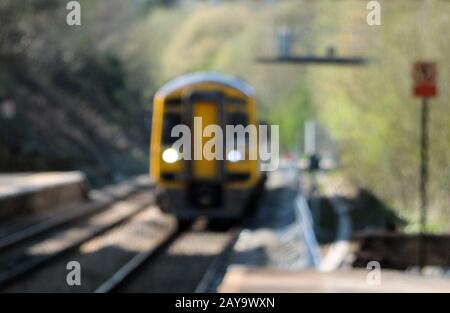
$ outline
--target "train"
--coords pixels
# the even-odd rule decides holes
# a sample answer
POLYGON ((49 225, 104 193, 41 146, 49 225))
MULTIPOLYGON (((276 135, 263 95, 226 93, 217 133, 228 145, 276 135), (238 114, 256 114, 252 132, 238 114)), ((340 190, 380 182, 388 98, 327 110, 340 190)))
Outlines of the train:
POLYGON ((150 175, 156 186, 158 204, 162 211, 174 214, 180 225, 188 224, 198 217, 205 217, 212 221, 232 221, 241 218, 255 197, 263 188, 266 175, 261 169, 258 153, 259 145, 265 144, 258 140, 258 120, 254 91, 248 84, 239 78, 212 72, 198 72, 179 76, 163 85, 154 95, 151 129, 150 158, 150 175))

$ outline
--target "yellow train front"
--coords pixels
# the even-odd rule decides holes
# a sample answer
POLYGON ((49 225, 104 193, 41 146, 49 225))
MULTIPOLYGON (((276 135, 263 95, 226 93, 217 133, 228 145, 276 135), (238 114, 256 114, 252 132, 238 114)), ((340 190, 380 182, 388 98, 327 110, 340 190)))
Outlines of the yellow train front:
POLYGON ((261 186, 263 176, 260 171, 259 162, 254 156, 258 154, 257 133, 249 131, 257 129, 256 109, 252 88, 239 79, 215 73, 201 73, 181 76, 165 84, 154 97, 150 154, 150 173, 157 186, 159 203, 162 210, 171 212, 181 221, 188 221, 200 216, 206 216, 212 220, 233 219, 239 218, 248 203, 254 195, 256 189, 261 186), (244 132, 226 133, 234 127, 241 130, 245 128, 244 132), (214 158, 208 157, 208 150, 216 153, 214 158))

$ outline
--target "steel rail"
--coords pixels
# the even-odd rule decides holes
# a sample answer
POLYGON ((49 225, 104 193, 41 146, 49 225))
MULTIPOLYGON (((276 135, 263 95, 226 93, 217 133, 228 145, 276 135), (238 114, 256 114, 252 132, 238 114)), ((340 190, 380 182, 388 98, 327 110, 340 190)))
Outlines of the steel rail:
POLYGON ((233 249, 237 241, 242 230, 241 228, 240 228, 230 230, 232 231, 231 237, 221 253, 214 257, 197 286, 194 293, 211 293, 216 291, 217 287, 220 283, 226 271, 227 266, 227 262, 233 251, 233 249))
POLYGON ((180 229, 176 229, 168 234, 156 247, 153 247, 143 252, 137 254, 133 257, 126 263, 117 271, 105 281, 93 292, 95 293, 109 293, 113 292, 117 290, 122 286, 145 264, 149 262, 154 259, 175 242, 184 232, 184 231, 180 229))

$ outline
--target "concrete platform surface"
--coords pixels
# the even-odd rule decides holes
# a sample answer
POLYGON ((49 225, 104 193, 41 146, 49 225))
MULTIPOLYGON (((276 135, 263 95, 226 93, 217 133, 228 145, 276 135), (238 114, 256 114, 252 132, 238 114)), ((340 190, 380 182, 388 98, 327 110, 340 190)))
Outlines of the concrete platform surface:
POLYGON ((28 193, 37 191, 43 189, 60 185, 83 182, 85 179, 83 173, 74 171, 72 172, 56 172, 34 173, 6 174, 0 174, 0 199, 11 196, 23 193, 28 193))
MULTIPOLYGON (((381 270, 379 285, 369 284, 367 281, 368 271, 362 269, 331 272, 321 272, 310 270, 298 271, 286 269, 281 269, 258 267, 231 266, 228 270, 226 275, 218 290, 219 292, 228 293, 249 293, 254 292, 258 293, 271 292, 277 293, 282 292, 292 293, 315 292, 319 293, 350 292, 370 293, 375 292, 399 293, 418 292, 445 293, 450 293, 450 279, 437 277, 423 276, 396 271, 386 270, 381 270)), ((369 276, 369 281, 373 282, 377 280, 371 279, 375 276, 369 276)))
POLYGON ((27 213, 34 213, 61 205, 76 202, 84 201, 86 197, 86 179, 83 172, 56 172, 34 173, 0 174, 0 219, 4 219, 27 213))

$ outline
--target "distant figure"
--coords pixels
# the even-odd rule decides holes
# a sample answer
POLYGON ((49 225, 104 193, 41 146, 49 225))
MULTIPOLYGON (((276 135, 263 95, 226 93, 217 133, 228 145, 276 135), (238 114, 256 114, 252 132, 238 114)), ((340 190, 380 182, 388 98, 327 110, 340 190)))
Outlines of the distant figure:
POLYGON ((316 154, 314 154, 310 156, 309 161, 309 171, 316 171, 320 169, 320 157, 316 154))

